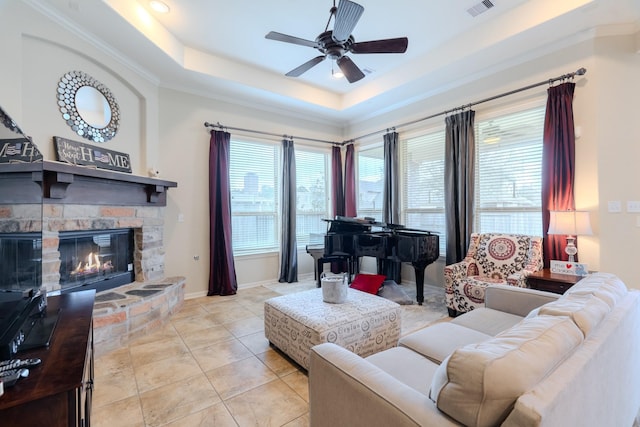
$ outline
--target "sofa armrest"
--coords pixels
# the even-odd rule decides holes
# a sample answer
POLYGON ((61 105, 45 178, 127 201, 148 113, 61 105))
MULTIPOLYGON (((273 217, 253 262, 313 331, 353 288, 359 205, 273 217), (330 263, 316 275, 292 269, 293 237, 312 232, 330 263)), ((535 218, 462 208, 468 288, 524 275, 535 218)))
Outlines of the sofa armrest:
POLYGON ((485 307, 504 312, 524 317, 528 315, 533 310, 549 302, 557 300, 560 296, 559 294, 508 285, 496 285, 489 285, 485 291, 485 307))
POLYGON ((309 373, 310 413, 311 427, 350 426, 354 427, 421 426, 456 426, 460 425, 436 408, 435 403, 423 394, 396 379, 392 376, 359 356, 341 347, 331 343, 323 343, 312 348, 311 353, 309 373))

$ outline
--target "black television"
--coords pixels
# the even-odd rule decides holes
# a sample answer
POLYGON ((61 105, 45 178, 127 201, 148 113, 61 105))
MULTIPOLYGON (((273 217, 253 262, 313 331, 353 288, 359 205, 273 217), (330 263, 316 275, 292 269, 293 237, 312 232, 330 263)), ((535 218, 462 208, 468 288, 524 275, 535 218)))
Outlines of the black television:
POLYGON ((22 348, 26 347, 41 333, 38 316, 46 307, 46 293, 42 288, 42 190, 40 186, 42 174, 42 155, 30 138, 26 135, 6 111, 0 105, 0 360, 10 357, 22 348), (30 191, 25 191, 24 181, 30 186, 30 191), (33 331, 32 337, 27 336, 33 331))

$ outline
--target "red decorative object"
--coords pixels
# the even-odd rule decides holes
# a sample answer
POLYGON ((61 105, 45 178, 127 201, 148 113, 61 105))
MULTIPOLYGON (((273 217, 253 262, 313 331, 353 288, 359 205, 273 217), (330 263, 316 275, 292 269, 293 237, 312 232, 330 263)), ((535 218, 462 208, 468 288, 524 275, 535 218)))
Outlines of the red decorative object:
POLYGON ((383 283, 386 279, 386 275, 370 274, 358 274, 351 283, 350 288, 373 294, 377 294, 383 283))

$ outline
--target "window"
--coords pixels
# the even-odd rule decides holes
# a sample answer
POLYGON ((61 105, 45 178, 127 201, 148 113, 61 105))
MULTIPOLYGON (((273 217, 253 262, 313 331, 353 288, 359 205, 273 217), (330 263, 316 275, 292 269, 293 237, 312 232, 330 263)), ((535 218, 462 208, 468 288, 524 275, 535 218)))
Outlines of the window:
POLYGON ((296 181, 297 189, 296 212, 296 224, 297 246, 302 247, 310 243, 324 242, 322 236, 326 235, 327 225, 322 219, 330 217, 328 198, 329 191, 328 154, 324 152, 305 151, 296 147, 295 153, 296 163, 296 181))
POLYGON ((363 149, 358 152, 358 166, 357 179, 358 189, 357 212, 359 217, 372 217, 379 221, 382 221, 384 178, 384 155, 383 146, 363 149))
POLYGON ((230 178, 232 222, 232 238, 234 255, 270 251, 275 251, 279 249, 279 208, 278 204, 279 184, 279 170, 280 146, 276 144, 261 143, 232 140, 230 150, 230 178))
POLYGON ((542 235, 541 194, 542 147, 545 111, 543 106, 476 122, 476 187, 475 230, 482 232, 497 232, 542 235))
POLYGON ((446 242, 445 233, 446 229, 445 218, 444 183, 444 144, 445 134, 443 129, 439 131, 420 136, 409 138, 401 142, 400 149, 403 174, 401 186, 403 193, 403 203, 402 212, 403 224, 410 228, 422 229, 439 233, 441 254, 445 253, 446 242))

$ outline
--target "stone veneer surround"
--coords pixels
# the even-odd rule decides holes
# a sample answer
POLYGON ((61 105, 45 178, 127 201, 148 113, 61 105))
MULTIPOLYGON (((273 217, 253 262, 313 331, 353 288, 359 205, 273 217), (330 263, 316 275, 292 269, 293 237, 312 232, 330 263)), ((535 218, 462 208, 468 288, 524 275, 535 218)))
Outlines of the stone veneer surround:
POLYGON ((42 264, 43 286, 49 291, 60 289, 60 274, 59 233, 65 231, 101 230, 130 228, 134 230, 134 269, 136 282, 144 282, 162 279, 164 275, 164 249, 163 242, 164 208, 155 206, 109 206, 87 205, 53 204, 44 204, 43 209, 43 223, 42 264))

